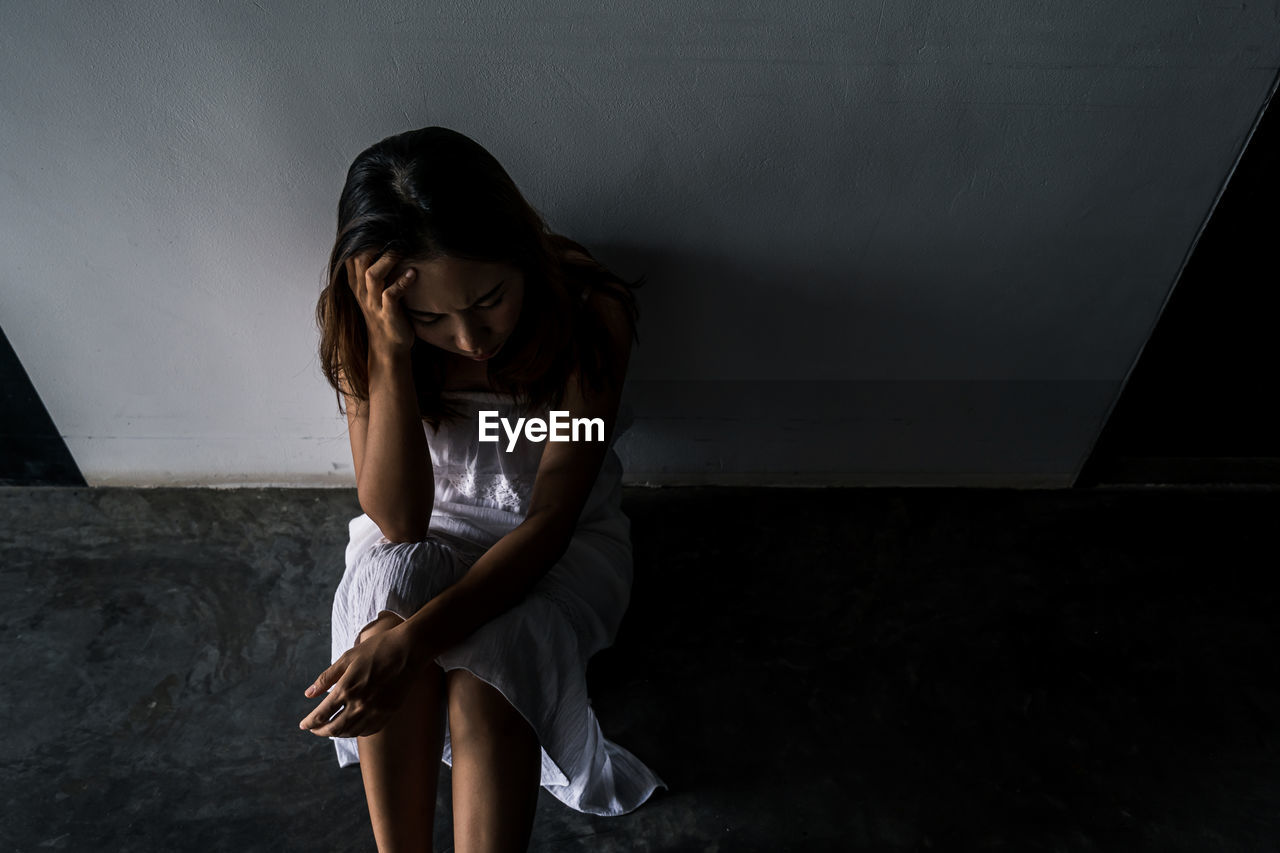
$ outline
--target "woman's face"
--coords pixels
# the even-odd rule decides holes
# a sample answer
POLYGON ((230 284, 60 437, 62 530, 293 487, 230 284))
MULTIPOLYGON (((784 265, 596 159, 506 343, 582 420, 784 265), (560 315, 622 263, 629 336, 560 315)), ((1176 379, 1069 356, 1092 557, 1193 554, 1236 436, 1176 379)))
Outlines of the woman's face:
POLYGON ((406 288, 401 301, 414 325, 417 336, 433 346, 465 358, 486 362, 513 334, 520 316, 524 290, 523 275, 519 268, 508 264, 465 260, 445 257, 428 262, 412 262, 398 265, 386 280, 392 281, 410 267, 416 271, 416 277, 406 288))

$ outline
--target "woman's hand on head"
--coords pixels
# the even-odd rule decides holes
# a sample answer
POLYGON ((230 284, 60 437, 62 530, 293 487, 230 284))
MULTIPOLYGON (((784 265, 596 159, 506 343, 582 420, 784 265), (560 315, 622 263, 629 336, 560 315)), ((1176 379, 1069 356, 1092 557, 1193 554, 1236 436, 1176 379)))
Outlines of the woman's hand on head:
POLYGON ((413 678, 421 677, 421 670, 409 632, 402 629, 404 622, 393 628, 373 634, 360 641, 324 671, 304 693, 310 698, 323 695, 326 689, 333 688, 319 705, 300 722, 300 727, 318 736, 333 737, 367 736, 380 731, 391 715, 402 703, 413 678))
POLYGON ((371 250, 357 254, 346 260, 347 279, 365 318, 371 349, 386 351, 409 350, 412 346, 416 336, 411 322, 400 301, 404 291, 413 280, 414 271, 410 268, 389 285, 384 280, 398 259, 395 255, 371 250))

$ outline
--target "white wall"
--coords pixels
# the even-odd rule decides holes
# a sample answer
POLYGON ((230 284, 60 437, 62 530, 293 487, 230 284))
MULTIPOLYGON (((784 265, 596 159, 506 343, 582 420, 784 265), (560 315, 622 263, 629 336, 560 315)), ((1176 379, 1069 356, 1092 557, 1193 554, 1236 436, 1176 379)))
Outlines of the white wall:
POLYGON ((1280 3, 1208 6, 1186 0, 1055 3, 487 3, 57 3, 10 0, 0 8, 0 322, 90 484, 353 484, 347 429, 319 372, 312 316, 346 167, 360 150, 384 136, 433 123, 456 128, 488 147, 556 229, 583 241, 627 275, 650 274, 628 392, 638 423, 619 445, 632 482, 1066 485, 1081 464, 1251 129, 1280 65, 1280 3))

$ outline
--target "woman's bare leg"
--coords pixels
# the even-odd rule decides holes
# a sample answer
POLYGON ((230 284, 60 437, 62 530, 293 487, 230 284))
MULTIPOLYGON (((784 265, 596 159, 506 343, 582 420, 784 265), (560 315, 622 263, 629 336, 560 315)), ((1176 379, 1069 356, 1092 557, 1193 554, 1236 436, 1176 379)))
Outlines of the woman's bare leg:
MULTIPOLYGON (((360 767, 375 839, 380 853, 392 851, 431 851, 439 768, 442 756, 444 715, 444 671, 432 662, 428 673, 410 688, 402 705, 378 733, 358 738, 360 767)), ((404 620, 386 612, 378 621, 364 630, 356 642, 399 625, 404 620)))
POLYGON ((449 720, 452 755, 452 786, 455 853, 524 853, 529 847, 541 778, 541 747, 531 726, 498 690, 462 668, 447 672, 449 720))

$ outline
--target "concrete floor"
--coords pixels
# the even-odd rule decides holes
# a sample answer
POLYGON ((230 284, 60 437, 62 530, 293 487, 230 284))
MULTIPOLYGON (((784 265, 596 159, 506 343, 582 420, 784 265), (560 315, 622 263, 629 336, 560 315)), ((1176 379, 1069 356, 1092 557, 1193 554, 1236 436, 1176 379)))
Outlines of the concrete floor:
MULTIPOLYGON (((638 561, 632 604, 616 645, 591 660, 592 700, 606 734, 647 762, 670 785, 629 816, 580 816, 541 790, 532 851, 802 851, 806 850, 1251 851, 1280 848, 1280 705, 1275 528, 1279 490, 733 490, 625 490, 638 561)), ((359 512, 353 491, 0 488, 0 626, 5 637, 0 850, 337 851, 374 849, 357 767, 338 770, 331 744, 296 728, 312 704, 301 691, 328 661, 329 602, 340 575, 347 520, 359 512)), ((451 850, 449 769, 441 763, 436 849, 451 850)))

